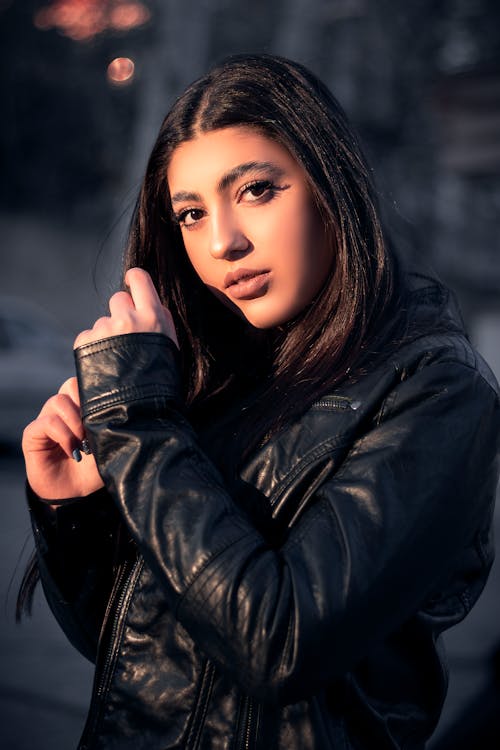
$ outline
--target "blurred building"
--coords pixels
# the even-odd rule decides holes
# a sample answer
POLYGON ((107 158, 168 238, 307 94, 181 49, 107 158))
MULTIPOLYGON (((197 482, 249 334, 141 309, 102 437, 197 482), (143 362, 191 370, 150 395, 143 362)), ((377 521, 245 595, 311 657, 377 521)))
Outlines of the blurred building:
MULTIPOLYGON (((449 0, 445 4, 422 0, 404 4, 391 0, 295 0, 278 3, 255 0, 250 11, 243 1, 147 0, 28 0, 22 3, 0 1, 0 51, 4 116, 0 122, 3 167, 0 188, 0 222, 14 221, 16 231, 5 230, 19 241, 26 219, 40 223, 44 262, 50 262, 54 231, 79 238, 54 256, 54 261, 69 273, 83 242, 89 245, 88 257, 95 262, 99 244, 122 214, 128 215, 157 129, 174 96, 213 61, 233 52, 253 50, 277 52, 301 60, 326 80, 357 126, 376 170, 386 219, 405 258, 425 262, 458 290, 467 312, 499 305, 500 113, 500 6, 493 0, 449 0)), ((21 287, 27 258, 10 252, 4 285, 21 287)), ((114 266, 118 265, 124 223, 109 244, 114 266)), ((24 246, 36 269, 43 261, 29 236, 24 246)), ((58 307, 53 290, 46 300, 38 284, 33 292, 40 303, 58 307)), ((68 297, 75 281, 69 274, 68 297)))
MULTIPOLYGON (((0 189, 1 258, 0 293, 27 297, 58 317, 70 335, 92 322, 117 284, 127 220, 155 134, 174 97, 209 64, 230 53, 249 51, 277 52, 303 62, 327 82, 356 125, 375 170, 384 218, 405 260, 439 275, 457 291, 473 339, 500 377, 500 4, 495 0, 414 0, 404 3, 390 0, 254 0, 251 4, 237 0, 0 0, 0 48, 2 117, 0 121, 1 174, 0 189)), ((497 627, 490 615, 499 600, 497 572, 472 630, 463 629, 451 644, 452 683, 466 686, 455 703, 462 711, 469 690, 482 683, 497 627)))

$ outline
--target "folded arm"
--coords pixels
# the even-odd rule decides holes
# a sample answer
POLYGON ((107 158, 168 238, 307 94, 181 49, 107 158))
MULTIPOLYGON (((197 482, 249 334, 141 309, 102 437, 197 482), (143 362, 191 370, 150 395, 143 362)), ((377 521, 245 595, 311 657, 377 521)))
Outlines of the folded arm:
MULTIPOLYGON (((496 482, 495 463, 498 428, 498 396, 475 370, 459 363, 439 362, 420 371, 393 390, 380 424, 355 442, 339 472, 325 480, 279 550, 270 547, 227 491, 218 472, 199 447, 195 433, 184 416, 180 398, 175 345, 163 334, 147 333, 112 337, 82 346, 76 351, 83 419, 101 475, 123 519, 178 618, 202 650, 236 680, 245 692, 286 703, 316 692, 355 664, 376 640, 387 635, 418 610, 459 564, 460 556, 488 524, 496 482)), ((484 581, 488 561, 473 574, 484 581)))

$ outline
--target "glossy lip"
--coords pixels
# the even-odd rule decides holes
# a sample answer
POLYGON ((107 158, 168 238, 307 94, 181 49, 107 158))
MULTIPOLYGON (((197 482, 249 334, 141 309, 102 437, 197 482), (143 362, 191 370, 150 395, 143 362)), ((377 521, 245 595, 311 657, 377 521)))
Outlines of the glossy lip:
POLYGON ((224 279, 224 287, 228 294, 235 299, 242 300, 247 300, 256 298, 262 296, 267 290, 271 272, 268 270, 257 270, 241 268, 227 274, 224 279))
POLYGON ((227 288, 240 282, 244 280, 252 278, 270 272, 266 269, 262 270, 240 268, 236 270, 227 274, 224 279, 224 288, 227 288))

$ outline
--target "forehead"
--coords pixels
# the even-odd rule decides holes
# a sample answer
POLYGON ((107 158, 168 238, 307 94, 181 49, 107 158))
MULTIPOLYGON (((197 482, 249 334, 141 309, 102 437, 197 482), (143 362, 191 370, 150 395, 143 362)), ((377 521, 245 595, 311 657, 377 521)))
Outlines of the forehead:
POLYGON ((222 174, 240 164, 253 161, 272 163, 284 170, 299 170, 298 164, 286 148, 270 137, 251 127, 240 126, 225 128, 198 134, 195 138, 182 143, 173 151, 167 171, 167 178, 171 190, 181 187, 187 187, 195 182, 220 178, 222 174))

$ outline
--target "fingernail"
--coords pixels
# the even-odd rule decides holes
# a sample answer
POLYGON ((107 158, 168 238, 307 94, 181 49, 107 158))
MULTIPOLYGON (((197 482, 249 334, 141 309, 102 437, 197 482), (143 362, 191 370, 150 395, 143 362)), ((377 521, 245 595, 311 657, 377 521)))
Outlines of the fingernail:
POLYGON ((76 448, 72 451, 72 455, 73 459, 77 462, 79 462, 82 460, 82 456, 80 450, 77 448, 76 448))
POLYGON ((87 439, 83 439, 81 443, 81 449, 86 455, 90 455, 92 452, 89 444, 87 439))

